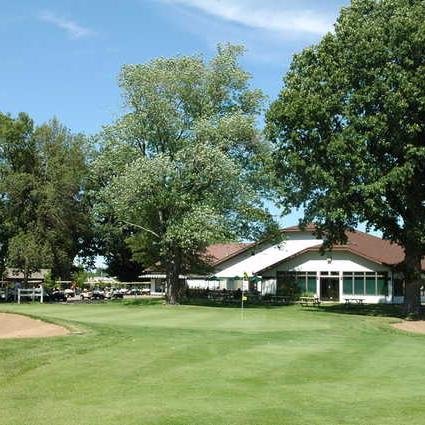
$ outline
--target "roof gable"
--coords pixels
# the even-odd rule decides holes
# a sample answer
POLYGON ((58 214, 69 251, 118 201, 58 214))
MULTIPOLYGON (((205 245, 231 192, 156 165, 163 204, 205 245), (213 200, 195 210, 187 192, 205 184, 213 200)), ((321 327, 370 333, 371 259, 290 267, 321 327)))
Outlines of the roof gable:
MULTIPOLYGON (((390 266, 395 266, 403 262, 405 256, 404 249, 399 245, 361 231, 356 230, 354 231, 347 231, 347 243, 336 245, 330 251, 343 251, 351 253, 364 258, 375 263, 390 266)), ((239 244, 239 249, 230 250, 228 255, 222 257, 213 263, 213 266, 222 265, 231 259, 237 262, 239 255, 242 260, 246 252, 264 243, 264 242, 249 244, 239 244)), ((294 226, 282 229, 282 234, 306 233, 313 234, 315 229, 314 225, 309 225, 304 228, 294 226)), ((305 247, 285 258, 280 259, 280 261, 273 263, 275 264, 297 256, 309 251, 319 251, 321 248, 321 241, 317 239, 317 244, 305 247)), ((264 266, 261 271, 269 268, 273 265, 269 264, 264 266)), ((422 269, 425 270, 425 258, 422 261, 422 269)))

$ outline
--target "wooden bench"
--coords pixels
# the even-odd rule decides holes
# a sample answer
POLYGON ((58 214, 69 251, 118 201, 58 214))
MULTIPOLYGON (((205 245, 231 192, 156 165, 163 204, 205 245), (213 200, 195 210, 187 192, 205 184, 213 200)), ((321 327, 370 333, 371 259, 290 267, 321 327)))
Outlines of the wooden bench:
POLYGON ((303 307, 319 307, 321 303, 320 299, 318 297, 304 296, 299 298, 299 304, 303 307))
POLYGON ((363 305, 364 299, 362 298, 345 298, 345 304, 347 305, 354 304, 363 305))

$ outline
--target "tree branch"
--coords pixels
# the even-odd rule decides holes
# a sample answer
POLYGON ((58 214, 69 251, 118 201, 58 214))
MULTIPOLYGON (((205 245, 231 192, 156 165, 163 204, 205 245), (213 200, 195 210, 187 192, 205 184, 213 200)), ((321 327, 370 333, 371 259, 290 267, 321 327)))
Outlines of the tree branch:
POLYGON ((141 229, 152 234, 158 238, 160 238, 160 236, 158 234, 151 230, 139 225, 123 220, 119 220, 122 222, 131 226, 133 226, 141 229))

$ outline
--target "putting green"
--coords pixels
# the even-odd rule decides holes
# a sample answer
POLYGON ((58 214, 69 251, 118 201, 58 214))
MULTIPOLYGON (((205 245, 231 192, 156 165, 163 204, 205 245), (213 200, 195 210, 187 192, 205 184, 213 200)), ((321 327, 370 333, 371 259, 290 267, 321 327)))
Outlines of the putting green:
POLYGON ((0 340, 0 425, 57 425, 168 424, 172 425, 289 424, 423 424, 425 415, 425 363, 423 359, 425 336, 398 331, 390 327, 391 318, 361 316, 324 311, 307 311, 295 306, 265 309, 261 308, 246 309, 242 321, 239 309, 188 306, 170 307, 159 305, 128 306, 118 303, 96 305, 2 305, 0 310, 34 315, 85 330, 81 335, 42 339, 0 340))

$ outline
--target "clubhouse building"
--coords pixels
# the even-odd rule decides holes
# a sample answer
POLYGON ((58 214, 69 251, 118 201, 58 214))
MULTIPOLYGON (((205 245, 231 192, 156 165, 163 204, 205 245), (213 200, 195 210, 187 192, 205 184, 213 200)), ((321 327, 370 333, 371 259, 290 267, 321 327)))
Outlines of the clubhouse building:
MULTIPOLYGON (((243 287, 243 282, 248 280, 250 290, 255 290, 263 294, 285 294, 290 285, 297 285, 301 292, 317 296, 322 301, 344 302, 348 298, 353 299, 360 298, 366 303, 403 303, 404 281, 400 271, 404 258, 404 250, 398 245, 360 231, 347 232, 347 244, 334 246, 332 251, 321 252, 322 241, 314 236, 314 227, 309 226, 303 230, 296 226, 283 229, 284 237, 282 243, 238 244, 222 244, 212 245, 208 251, 214 270, 212 276, 186 276, 188 287, 233 290, 243 287)), ((425 301, 425 288, 421 288, 422 301, 425 301)), ((421 267, 425 272, 425 259, 421 267)))

